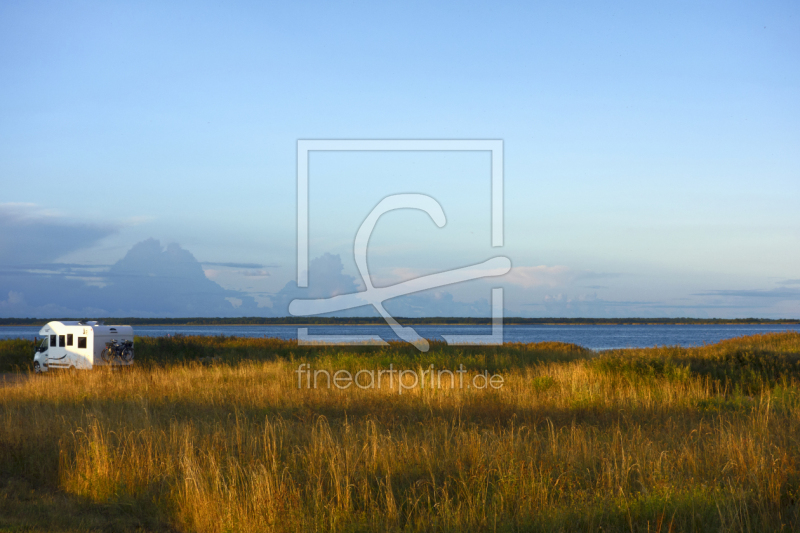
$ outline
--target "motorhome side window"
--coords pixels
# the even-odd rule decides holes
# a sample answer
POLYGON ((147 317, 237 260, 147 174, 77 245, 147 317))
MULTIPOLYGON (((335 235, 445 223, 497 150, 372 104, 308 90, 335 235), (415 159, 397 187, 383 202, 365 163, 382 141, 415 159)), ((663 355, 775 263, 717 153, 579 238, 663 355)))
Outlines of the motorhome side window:
POLYGON ((67 346, 73 346, 73 334, 67 334, 67 346))
POLYGON ((50 341, 49 346, 53 347, 57 346, 57 335, 50 335, 50 341))
POLYGON ((59 343, 59 347, 65 347, 65 335, 59 335, 58 338, 59 343))
POLYGON ((78 337, 78 342, 77 347, 80 348, 84 348, 84 350, 87 346, 87 338, 85 337, 78 337))

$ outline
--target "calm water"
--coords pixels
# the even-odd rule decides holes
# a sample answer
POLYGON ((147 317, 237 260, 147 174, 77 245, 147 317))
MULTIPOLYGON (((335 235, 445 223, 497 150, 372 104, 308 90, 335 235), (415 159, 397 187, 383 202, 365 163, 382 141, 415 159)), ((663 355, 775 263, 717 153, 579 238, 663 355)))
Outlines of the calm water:
MULTIPOLYGON (((800 325, 671 325, 555 326, 533 325, 507 325, 504 329, 504 341, 509 342, 526 342, 559 341, 573 343, 595 350, 632 347, 647 347, 668 345, 695 346, 714 343, 724 339, 767 332, 800 331, 800 325)), ((134 326, 135 334, 140 336, 191 335, 216 335, 297 339, 297 326, 134 326)), ((309 335, 379 335, 386 340, 398 340, 388 326, 309 326, 309 335)), ((441 334, 490 334, 490 326, 425 325, 413 327, 424 338, 441 340, 441 334)), ((0 327, 0 338, 20 338, 32 339, 37 336, 41 326, 0 327)))

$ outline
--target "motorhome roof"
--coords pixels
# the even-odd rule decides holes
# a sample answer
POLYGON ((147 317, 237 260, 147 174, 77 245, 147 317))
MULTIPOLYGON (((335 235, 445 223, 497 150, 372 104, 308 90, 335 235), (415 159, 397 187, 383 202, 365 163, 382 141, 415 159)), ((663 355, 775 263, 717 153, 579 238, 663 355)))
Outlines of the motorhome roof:
POLYGON ((108 325, 103 322, 105 321, 51 321, 47 324, 58 324, 66 326, 96 326, 119 327, 123 325, 108 325))
POLYGON ((101 331, 115 333, 118 329, 120 333, 126 332, 128 333, 132 332, 131 326, 125 325, 106 325, 101 321, 51 321, 42 327, 39 333, 41 335, 51 333, 52 327, 59 328, 62 326, 85 327, 91 327, 96 333, 101 331))

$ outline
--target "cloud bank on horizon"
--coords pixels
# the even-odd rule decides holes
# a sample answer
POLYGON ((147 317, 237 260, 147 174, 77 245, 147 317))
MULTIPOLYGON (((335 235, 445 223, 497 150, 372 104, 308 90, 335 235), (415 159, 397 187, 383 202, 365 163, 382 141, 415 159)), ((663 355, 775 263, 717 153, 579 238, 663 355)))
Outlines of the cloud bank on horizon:
MULTIPOLYGON (((32 204, 0 204, 0 317, 186 317, 289 316, 289 304, 293 299, 323 298, 361 291, 364 283, 348 273, 341 254, 326 252, 310 261, 308 288, 299 288, 293 279, 272 292, 252 291, 234 287, 238 282, 269 278, 275 265, 217 261, 198 261, 192 253, 174 242, 166 245, 151 237, 132 246, 122 258, 110 264, 57 261, 65 256, 79 259, 123 226, 80 222, 32 204)), ((658 300, 609 300, 597 295, 616 283, 631 283, 625 274, 577 270, 561 265, 516 266, 505 276, 460 285, 477 284, 479 290, 465 291, 458 285, 403 296, 386 301, 385 308, 395 317, 463 316, 468 317, 488 317, 491 313, 488 295, 492 286, 505 287, 505 315, 576 317, 741 316, 744 310, 760 310, 752 315, 773 318, 792 317, 800 302, 800 279, 777 280, 774 288, 745 290, 711 289, 692 294, 693 301, 668 304, 658 300)), ((426 274, 423 270, 395 266, 372 279, 376 286, 390 285, 426 274)), ((331 314, 335 316, 378 316, 372 307, 366 306, 331 314)))
MULTIPOLYGON (((7 299, 0 301, 0 317, 80 317, 103 316, 138 317, 183 317, 200 316, 223 317, 250 316, 288 316, 288 305, 294 298, 322 298, 359 291, 360 287, 354 277, 344 274, 341 258, 337 255, 327 254, 313 260, 309 288, 301 289, 292 281, 272 296, 272 306, 258 306, 251 295, 241 291, 225 289, 210 279, 195 257, 174 242, 163 247, 158 240, 148 239, 133 246, 124 257, 109 267, 41 262, 6 265, 0 276, 0 294, 7 293, 7 299)), ((468 304, 455 302, 449 292, 437 291, 430 294, 410 295, 387 303, 388 311, 399 317, 444 316, 488 316, 489 309, 487 301, 468 304)), ((341 313, 336 316, 378 316, 374 309, 366 306, 341 313)), ((233 264, 228 266, 251 268, 261 265, 233 264)))
MULTIPOLYGON (((353 276, 346 274, 341 256, 327 253, 310 261, 308 288, 299 288, 294 281, 287 282, 280 290, 269 295, 269 305, 260 305, 252 295, 240 290, 226 289, 211 279, 217 270, 207 269, 191 253, 174 242, 164 246, 156 239, 150 238, 135 245, 119 260, 111 265, 87 265, 44 261, 51 255, 25 253, 0 265, 0 295, 8 296, 0 302, 0 317, 182 317, 289 316, 288 305, 293 299, 324 298, 361 291, 364 286, 353 276)), ((517 267, 497 284, 483 284, 505 286, 512 302, 522 292, 524 302, 537 298, 547 316, 571 317, 580 316, 632 316, 630 309, 638 309, 637 316, 663 316, 663 306, 657 302, 637 301, 605 301, 592 293, 573 296, 564 293, 580 283, 599 278, 613 278, 617 275, 572 271, 564 266, 517 267)), ((457 301, 448 289, 437 289, 396 298, 385 302, 386 309, 395 317, 487 317, 491 315, 489 300, 457 301)), ((768 291, 712 291, 698 295, 717 298, 777 301, 800 301, 800 290, 793 287, 799 280, 783 280, 778 288, 768 291)), ((368 305, 330 316, 377 316, 377 312, 368 305)), ((207 262, 206 265, 253 269, 260 275, 265 272, 260 264, 222 263, 207 262)), ((391 282, 398 282, 418 275, 402 269, 391 282)), ((79 248, 87 243, 83 237, 70 243, 62 242, 60 247, 79 248)), ((2 251, 8 252, 16 243, 2 242, 2 251)), ((532 316, 523 308, 516 316, 532 316)), ((382 285, 391 284, 385 278, 382 285)))

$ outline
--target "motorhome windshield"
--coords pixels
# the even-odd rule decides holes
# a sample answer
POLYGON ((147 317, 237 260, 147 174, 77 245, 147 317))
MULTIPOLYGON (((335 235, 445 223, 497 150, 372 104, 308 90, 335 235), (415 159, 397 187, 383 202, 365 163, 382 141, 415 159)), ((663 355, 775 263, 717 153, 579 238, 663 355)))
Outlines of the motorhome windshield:
POLYGON ((39 352, 43 352, 47 350, 49 345, 48 341, 49 341, 48 337, 45 336, 41 343, 40 344, 38 350, 39 352))

